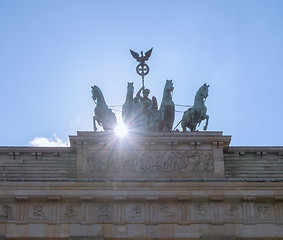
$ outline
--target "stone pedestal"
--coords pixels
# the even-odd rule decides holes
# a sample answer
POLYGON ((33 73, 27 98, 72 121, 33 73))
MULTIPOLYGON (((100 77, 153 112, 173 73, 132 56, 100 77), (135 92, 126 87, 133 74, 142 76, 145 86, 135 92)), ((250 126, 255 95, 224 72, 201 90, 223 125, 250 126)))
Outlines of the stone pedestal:
POLYGON ((185 133, 181 132, 159 133, 144 133, 130 134, 126 137, 120 138, 113 133, 97 132, 78 132, 78 136, 70 136, 71 148, 77 151, 77 173, 78 178, 125 180, 133 180, 166 179, 170 180, 183 179, 215 179, 224 178, 224 163, 223 150, 229 146, 230 140, 230 136, 223 136, 221 132, 189 132, 185 133))

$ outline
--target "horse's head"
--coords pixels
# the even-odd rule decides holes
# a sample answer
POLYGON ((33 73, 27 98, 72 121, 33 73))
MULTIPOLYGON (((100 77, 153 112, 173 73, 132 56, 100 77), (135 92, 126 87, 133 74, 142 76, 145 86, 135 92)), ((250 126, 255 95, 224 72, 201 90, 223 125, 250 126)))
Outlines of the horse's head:
POLYGON ((92 99, 95 101, 97 98, 100 91, 100 89, 95 85, 91 87, 92 99))
POLYGON ((206 83, 198 90, 200 91, 198 91, 201 97, 205 99, 208 97, 208 91, 209 85, 206 84, 206 83))
POLYGON ((172 80, 166 80, 165 89, 164 90, 169 93, 172 93, 174 89, 172 80))
POLYGON ((129 95, 133 95, 134 93, 134 89, 133 82, 128 82, 127 85, 127 94, 129 95))

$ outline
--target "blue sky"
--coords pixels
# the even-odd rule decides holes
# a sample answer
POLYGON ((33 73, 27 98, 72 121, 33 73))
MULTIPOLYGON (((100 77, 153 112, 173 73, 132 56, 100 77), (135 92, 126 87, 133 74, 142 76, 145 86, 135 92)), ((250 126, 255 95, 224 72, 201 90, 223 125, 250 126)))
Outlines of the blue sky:
MULTIPOLYGON (((1 118, 0 123, 0 145, 28 145, 36 138, 54 139, 54 135, 65 141, 77 131, 91 131, 94 104, 91 98, 90 86, 95 84, 101 88, 108 105, 122 105, 125 100, 127 81, 134 81, 135 91, 141 87, 141 81, 135 71, 137 63, 129 53, 130 48, 136 51, 147 50, 153 47, 152 55, 148 62, 151 70, 145 80, 146 85, 157 98, 160 105, 165 79, 172 79, 175 87, 173 99, 176 104, 193 104, 194 95, 200 86, 205 83, 211 84, 206 104, 210 118, 208 131, 222 131, 226 135, 232 135, 231 145, 283 145, 283 107, 283 66, 283 1, 268 0, 194 1, 156 1, 77 1, 65 0, 32 1, 0 0, 0 78, 1 82, 0 95, 1 118)), ((176 123, 181 119, 182 113, 176 113, 176 123)), ((180 111, 187 110, 179 107, 180 111)))

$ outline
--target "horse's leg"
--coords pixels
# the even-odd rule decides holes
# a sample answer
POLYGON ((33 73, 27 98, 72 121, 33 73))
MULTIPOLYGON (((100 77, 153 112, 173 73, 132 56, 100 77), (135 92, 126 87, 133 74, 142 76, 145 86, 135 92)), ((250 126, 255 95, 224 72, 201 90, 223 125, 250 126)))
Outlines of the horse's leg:
POLYGON ((206 115, 205 117, 206 121, 205 125, 203 129, 204 130, 206 131, 207 129, 209 117, 209 115, 206 115))
POLYGON ((188 115, 189 108, 188 110, 184 112, 181 122, 181 126, 183 130, 183 132, 184 132, 188 131, 186 129, 188 126, 188 121, 189 115, 188 117, 189 113, 188 115))
POLYGON ((195 132, 196 130, 197 124, 193 123, 192 123, 190 127, 189 127, 191 131, 191 132, 195 132))
POLYGON ((97 131, 96 122, 95 124, 96 118, 96 116, 93 116, 93 127, 95 132, 97 131))
POLYGON ((159 110, 159 115, 160 113, 159 118, 159 129, 160 131, 164 131, 165 126, 163 125, 165 124, 164 117, 164 113, 165 109, 164 109, 163 105, 162 105, 159 110))
POLYGON ((184 115, 181 121, 181 125, 183 132, 186 132, 186 124, 184 118, 183 120, 184 117, 184 115))
POLYGON ((168 120, 169 118, 168 123, 168 131, 172 131, 173 127, 173 125, 175 118, 175 109, 173 105, 172 107, 171 105, 170 110, 168 114, 169 115, 168 120))

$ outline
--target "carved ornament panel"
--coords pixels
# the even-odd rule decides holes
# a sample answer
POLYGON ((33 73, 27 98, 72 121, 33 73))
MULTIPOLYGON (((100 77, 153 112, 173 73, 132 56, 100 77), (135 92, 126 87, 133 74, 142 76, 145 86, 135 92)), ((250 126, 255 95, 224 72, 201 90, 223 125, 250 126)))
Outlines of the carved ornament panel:
POLYGON ((32 221, 30 222, 43 222, 50 221, 55 222, 59 221, 68 222, 78 221, 100 223, 118 223, 122 221, 125 223, 183 223, 219 223, 220 219, 223 223, 240 222, 249 223, 271 221, 282 223, 283 203, 262 202, 239 203, 220 202, 211 204, 211 202, 178 202, 149 202, 139 201, 129 202, 85 202, 81 203, 63 202, 59 202, 55 204, 47 202, 38 202, 26 203, 25 208, 22 207, 22 203, 0 203, 0 220, 3 222, 15 221, 20 222, 32 221))
POLYGON ((212 151, 125 151, 121 152, 117 151, 111 151, 105 152, 97 151, 93 151, 88 153, 87 160, 87 171, 91 173, 95 172, 130 171, 138 171, 146 173, 150 173, 159 172, 163 173, 168 172, 174 172, 178 171, 187 172, 196 172, 200 171, 211 172, 213 171, 213 166, 212 151))

